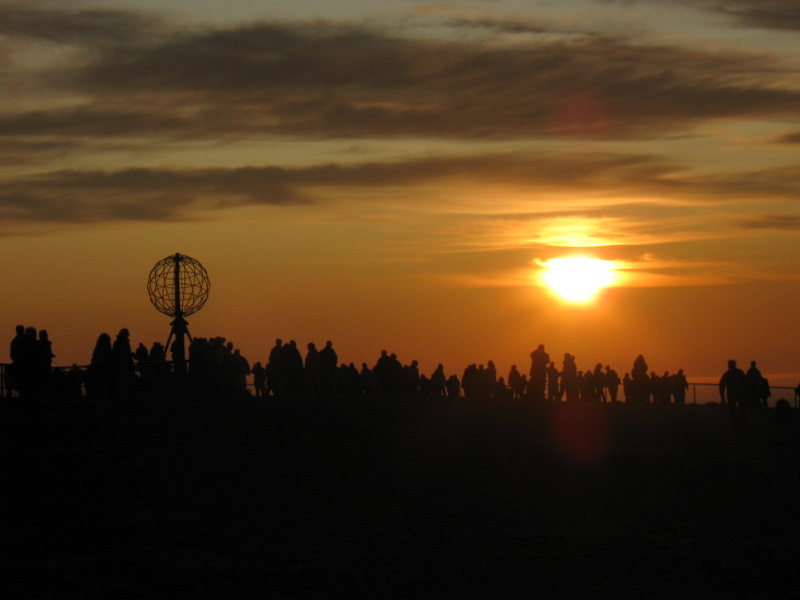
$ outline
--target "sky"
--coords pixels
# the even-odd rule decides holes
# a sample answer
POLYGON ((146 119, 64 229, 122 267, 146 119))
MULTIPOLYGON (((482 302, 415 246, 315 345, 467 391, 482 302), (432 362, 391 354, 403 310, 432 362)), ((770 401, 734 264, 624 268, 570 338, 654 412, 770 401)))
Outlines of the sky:
POLYGON ((167 341, 170 321, 148 301, 147 277, 156 262, 179 251, 203 263, 212 284, 207 305, 188 319, 192 336, 225 336, 252 362, 265 361, 276 337, 319 346, 332 339, 341 361, 373 364, 384 349, 429 374, 442 362, 448 375, 493 359, 501 375, 514 363, 527 371, 530 352, 543 343, 557 365, 568 351, 585 371, 601 361, 625 373, 639 353, 658 374, 683 368, 691 382, 720 376, 731 357, 745 367, 754 359, 775 386, 800 382, 798 347, 800 279, 800 7, 795 0, 324 1, 178 0, 0 0, 0 250, 4 259, 0 303, 0 328, 11 342, 17 323, 48 330, 58 365, 87 364, 99 333, 128 328, 134 344, 167 341), (615 280, 591 301, 577 304, 560 299, 541 280, 549 260, 577 255, 613 263, 615 280))

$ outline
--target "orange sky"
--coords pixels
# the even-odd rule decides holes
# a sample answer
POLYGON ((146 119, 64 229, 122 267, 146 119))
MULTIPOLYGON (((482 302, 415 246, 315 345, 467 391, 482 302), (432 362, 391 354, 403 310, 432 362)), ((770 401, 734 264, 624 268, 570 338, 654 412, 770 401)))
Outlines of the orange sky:
POLYGON ((103 1, 0 3, 0 181, 0 244, 5 258, 0 323, 10 342, 16 323, 48 329, 58 364, 87 363, 98 334, 128 327, 134 343, 166 342, 170 321, 153 308, 146 295, 147 274, 157 261, 178 251, 203 262, 213 283, 207 307, 189 319, 192 335, 230 338, 250 361, 263 360, 276 337, 320 344, 331 338, 341 361, 373 364, 383 348, 431 373, 439 361, 459 376, 467 364, 494 360, 503 375, 513 362, 527 369, 530 351, 543 342, 556 362, 569 350, 584 370, 601 361, 624 373, 641 352, 658 373, 684 368, 690 379, 721 374, 728 358, 755 360, 774 383, 795 386, 799 240, 800 12, 784 2, 573 1, 543 6, 528 2, 351 2, 225 2, 143 2, 103 1), (537 282, 543 262, 577 254, 616 261, 622 278, 586 306, 565 304, 537 282))

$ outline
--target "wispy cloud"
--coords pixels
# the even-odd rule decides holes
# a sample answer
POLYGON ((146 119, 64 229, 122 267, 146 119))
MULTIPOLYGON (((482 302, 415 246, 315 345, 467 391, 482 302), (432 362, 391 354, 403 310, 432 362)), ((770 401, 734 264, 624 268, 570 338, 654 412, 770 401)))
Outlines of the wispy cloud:
POLYGON ((363 213, 378 209, 387 198, 395 203, 399 189, 404 202, 412 207, 420 189, 438 189, 437 193, 425 198, 429 210, 446 214, 469 214, 470 208, 463 201, 464 194, 483 190, 485 195, 516 188, 517 213, 506 213, 502 203, 480 212, 483 217, 523 223, 528 219, 619 218, 660 219, 660 231, 665 227, 665 218, 678 204, 684 213, 697 206, 750 198, 756 192, 760 199, 796 198, 800 189, 800 169, 774 169, 755 173, 694 176, 682 172, 683 167, 659 162, 652 156, 609 154, 574 156, 514 154, 416 159, 400 162, 377 162, 348 165, 328 164, 302 168, 256 167, 229 169, 163 169, 145 168, 110 171, 56 171, 6 180, 0 196, 0 216, 7 222, 50 222, 87 223, 124 220, 157 220, 197 218, 215 211, 249 205, 303 205, 339 202, 355 189, 368 194, 372 201, 360 209, 363 213), (576 199, 573 205, 567 198, 572 194, 576 199))
POLYGON ((800 230, 800 214, 762 214, 758 215, 753 215, 736 221, 737 225, 744 228, 749 229, 779 230, 792 231, 800 230))
POLYGON ((713 9, 732 16, 743 25, 786 30, 800 30, 800 5, 793 0, 727 0, 723 2, 712 0, 711 5, 713 9))
POLYGON ((699 9, 714 13, 720 13, 730 17, 742 26, 772 29, 793 30, 800 29, 800 6, 793 0, 598 0, 598 4, 641 5, 660 5, 680 9, 688 6, 694 9, 699 9))
POLYGON ((143 35, 155 32, 160 21, 154 14, 122 10, 56 9, 43 4, 15 2, 2 2, 0 6, 0 33, 11 39, 50 41, 54 43, 96 47, 112 45, 116 47, 127 42, 131 42, 143 35))
POLYGON ((800 144, 800 131, 796 131, 794 132, 790 132, 778 137, 776 141, 783 144, 800 144))
POLYGON ((651 46, 636 40, 586 33, 567 40, 541 35, 533 28, 522 26, 533 34, 529 42, 499 47, 451 40, 405 37, 381 29, 330 23, 260 23, 231 29, 171 30, 162 22, 128 13, 31 10, 15 6, 5 8, 5 53, 21 52, 13 42, 21 37, 65 45, 79 51, 78 59, 24 76, 38 80, 39 88, 76 97, 75 106, 33 110, 7 109, 0 116, 0 136, 117 136, 156 135, 189 139, 256 139, 275 134, 312 138, 407 137, 458 139, 536 139, 562 135, 595 139, 633 139, 687 130, 703 120, 737 117, 772 119, 800 118, 800 89, 774 84, 790 72, 764 57, 732 52, 711 52, 674 46, 651 46))

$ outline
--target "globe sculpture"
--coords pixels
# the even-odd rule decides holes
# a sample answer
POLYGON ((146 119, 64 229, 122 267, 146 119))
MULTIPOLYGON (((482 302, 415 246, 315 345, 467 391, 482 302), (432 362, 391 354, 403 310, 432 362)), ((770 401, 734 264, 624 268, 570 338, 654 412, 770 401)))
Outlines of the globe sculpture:
POLYGON ((188 324, 184 317, 194 314, 204 306, 208 298, 210 287, 208 273, 200 262, 190 257, 178 253, 163 259, 154 265, 149 275, 147 288, 151 303, 162 313, 173 318, 171 331, 166 345, 168 349, 174 336, 174 342, 171 348, 175 374, 186 374, 186 365, 185 338, 191 339, 188 329, 188 324))

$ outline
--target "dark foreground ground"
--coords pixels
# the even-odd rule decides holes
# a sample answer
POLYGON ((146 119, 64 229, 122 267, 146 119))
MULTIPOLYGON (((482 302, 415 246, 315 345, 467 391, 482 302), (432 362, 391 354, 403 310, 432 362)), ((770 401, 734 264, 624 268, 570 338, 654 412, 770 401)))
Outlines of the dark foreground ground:
POLYGON ((0 595, 5 598, 282 598, 286 597, 449 598, 791 598, 798 589, 798 535, 772 528, 769 500, 750 436, 731 430, 724 409, 714 406, 526 406, 457 400, 381 399, 330 400, 254 400, 214 406, 187 402, 126 404, 100 408, 70 407, 44 419, 5 403, 0 409, 2 456, 2 509, 0 595))

